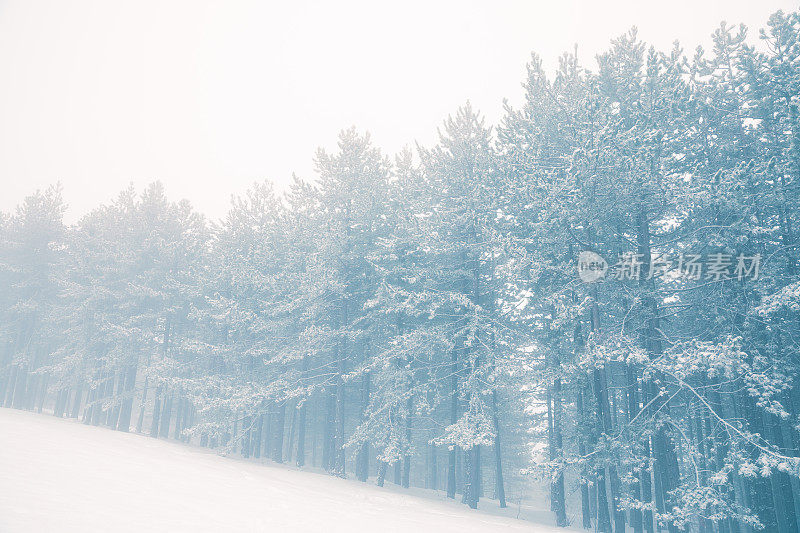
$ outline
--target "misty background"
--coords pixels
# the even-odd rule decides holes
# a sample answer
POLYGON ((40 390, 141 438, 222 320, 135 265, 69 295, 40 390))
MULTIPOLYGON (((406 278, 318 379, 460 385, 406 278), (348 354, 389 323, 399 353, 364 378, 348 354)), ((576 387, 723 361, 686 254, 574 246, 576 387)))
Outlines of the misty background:
POLYGON ((268 3, 252 1, 221 2, 139 0, 135 2, 1 0, 0 5, 0 148, 0 211, 10 211, 34 190, 61 181, 68 206, 66 222, 74 222, 98 203, 108 203, 131 182, 139 189, 151 181, 162 180, 171 198, 187 198, 200 211, 213 218, 224 216, 232 194, 242 194, 253 181, 269 178, 282 188, 294 173, 313 179, 313 154, 317 146, 334 147, 339 130, 352 125, 371 132, 375 144, 392 153, 415 141, 428 145, 435 141, 437 125, 467 99, 494 125, 501 115, 503 96, 515 103, 522 94, 520 81, 532 50, 540 55, 548 69, 554 69, 559 55, 579 43, 578 56, 587 68, 595 67, 594 55, 606 48, 610 39, 637 25, 640 39, 666 51, 677 38, 689 56, 696 45, 709 45, 711 32, 721 20, 748 25, 752 44, 770 12, 795 7, 793 1, 680 1, 658 4, 634 1, 588 2, 570 1, 434 2, 294 2, 268 3))

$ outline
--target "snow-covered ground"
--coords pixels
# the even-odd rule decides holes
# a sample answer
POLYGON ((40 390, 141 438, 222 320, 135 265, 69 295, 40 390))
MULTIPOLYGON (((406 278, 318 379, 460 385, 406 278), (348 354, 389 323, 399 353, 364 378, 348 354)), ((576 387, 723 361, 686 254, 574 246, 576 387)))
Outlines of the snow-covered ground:
POLYGON ((0 532, 114 532, 121 531, 218 532, 390 532, 483 533, 523 531, 530 533, 550 533, 564 530, 469 509, 442 498, 421 496, 426 490, 408 494, 396 488, 383 488, 285 467, 236 460, 180 444, 83 425, 71 420, 0 408, 0 532))

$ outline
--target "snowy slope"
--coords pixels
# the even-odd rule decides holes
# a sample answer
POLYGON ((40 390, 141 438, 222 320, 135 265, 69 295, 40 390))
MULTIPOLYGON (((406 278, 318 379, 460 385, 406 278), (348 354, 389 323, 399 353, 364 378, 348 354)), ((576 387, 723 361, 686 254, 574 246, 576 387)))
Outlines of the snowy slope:
POLYGON ((523 531, 531 533, 547 533, 564 530, 469 510, 457 503, 432 499, 313 473, 221 457, 207 451, 137 435, 121 433, 48 416, 0 408, 0 532, 113 532, 117 531, 354 532, 437 532, 482 533, 523 531))

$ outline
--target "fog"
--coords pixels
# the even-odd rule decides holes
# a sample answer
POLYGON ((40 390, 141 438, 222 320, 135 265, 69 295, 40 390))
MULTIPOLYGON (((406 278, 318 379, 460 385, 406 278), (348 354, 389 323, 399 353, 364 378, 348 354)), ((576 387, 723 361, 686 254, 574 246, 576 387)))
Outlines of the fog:
POLYGON ((313 156, 316 146, 334 147, 338 131, 352 125, 371 133, 376 144, 391 154, 416 141, 429 145, 436 140, 436 128, 446 116, 467 99, 494 124, 501 116, 503 98, 519 99, 526 61, 537 51, 551 70, 562 52, 577 49, 584 65, 594 67, 594 55, 608 46, 610 39, 636 25, 642 39, 665 51, 676 38, 688 51, 706 42, 721 20, 762 28, 770 12, 793 7, 792 1, 675 1, 651 7, 649 3, 633 1, 489 2, 302 2, 100 1, 1 1, 0 5, 0 210, 9 211, 32 191, 60 180, 68 206, 66 221, 74 221, 100 203, 108 203, 130 182, 140 187, 160 179, 172 198, 188 198, 198 210, 216 219, 226 213, 231 193, 242 193, 254 180, 271 179, 281 186, 295 173, 313 179, 313 156))

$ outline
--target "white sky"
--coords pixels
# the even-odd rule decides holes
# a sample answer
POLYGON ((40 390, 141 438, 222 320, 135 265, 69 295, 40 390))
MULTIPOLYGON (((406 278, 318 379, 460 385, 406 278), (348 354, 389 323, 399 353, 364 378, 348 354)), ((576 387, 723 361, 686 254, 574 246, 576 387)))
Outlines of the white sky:
POLYGON ((443 118, 468 99, 494 124, 500 116, 503 98, 519 101, 525 64, 534 50, 553 68, 559 55, 577 44, 584 65, 594 66, 594 55, 604 50, 610 40, 636 25, 642 38, 665 50, 678 38, 687 50, 704 43, 721 20, 749 25, 753 41, 773 10, 794 10, 798 3, 779 0, 676 0, 658 3, 644 0, 452 1, 355 2, 289 1, 273 3, 253 1, 147 0, 0 0, 0 210, 11 211, 27 194, 60 180, 72 222, 99 203, 106 203, 131 182, 140 187, 159 178, 173 199, 188 198, 199 210, 214 218, 224 216, 231 193, 241 194, 252 181, 268 178, 279 184, 288 182, 293 171, 310 179, 315 147, 334 147, 338 131, 351 125, 371 132, 376 143, 391 154, 415 140, 430 145, 443 118))

